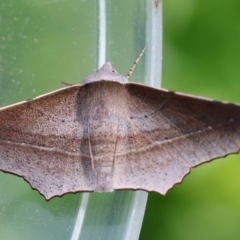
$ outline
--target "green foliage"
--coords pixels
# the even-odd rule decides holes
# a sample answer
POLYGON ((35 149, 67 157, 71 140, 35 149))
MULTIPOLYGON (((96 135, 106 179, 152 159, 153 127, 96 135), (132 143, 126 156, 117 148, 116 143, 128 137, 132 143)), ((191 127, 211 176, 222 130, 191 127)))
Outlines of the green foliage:
MULTIPOLYGON (((190 1, 186 0, 182 1, 163 1, 164 32, 163 61, 163 87, 176 91, 188 93, 226 101, 240 103, 239 84, 240 74, 239 67, 240 45, 240 14, 239 10, 240 4, 238 0, 224 1, 204 1, 196 0, 190 1)), ((182 184, 169 191, 165 197, 161 197, 156 194, 150 194, 140 239, 164 240, 199 239, 212 240, 239 239, 240 233, 239 225, 240 217, 240 174, 239 155, 235 155, 200 166, 192 171, 184 180, 182 184)))

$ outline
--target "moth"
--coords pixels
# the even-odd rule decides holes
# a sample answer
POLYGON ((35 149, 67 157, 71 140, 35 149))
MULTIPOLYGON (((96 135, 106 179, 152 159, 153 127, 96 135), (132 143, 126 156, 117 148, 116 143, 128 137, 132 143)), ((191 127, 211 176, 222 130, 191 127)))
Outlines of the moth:
POLYGON ((46 199, 72 192, 109 192, 121 189, 140 189, 151 192, 152 191, 164 194, 177 183, 181 182, 184 176, 189 173, 190 169, 204 163, 239 151, 240 143, 240 106, 232 104, 224 103, 172 92, 139 84, 128 82, 127 78, 119 74, 112 68, 111 63, 107 63, 96 72, 84 79, 81 84, 63 88, 31 100, 0 108, 0 170, 23 177, 30 184, 33 189, 37 189, 46 199))

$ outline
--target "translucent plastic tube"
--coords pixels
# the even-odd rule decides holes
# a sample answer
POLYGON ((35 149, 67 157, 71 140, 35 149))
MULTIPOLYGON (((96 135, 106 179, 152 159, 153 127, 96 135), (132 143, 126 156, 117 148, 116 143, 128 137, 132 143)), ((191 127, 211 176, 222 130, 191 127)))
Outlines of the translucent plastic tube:
MULTIPOLYGON (((107 61, 111 61, 113 66, 120 74, 125 75, 145 45, 148 49, 137 66, 129 80, 159 86, 161 73, 161 5, 155 0, 112 1, 108 0, 90 1, 57 1, 45 0, 21 2, 20 6, 18 0, 9 0, 7 4, 2 4, 0 8, 2 12, 1 39, 2 58, 0 76, 1 89, 0 102, 1 106, 31 98, 56 89, 62 87, 61 82, 77 83, 107 61)), ((112 193, 101 193, 67 194, 62 197, 56 197, 47 202, 42 195, 35 191, 21 178, 0 172, 0 239, 37 239, 57 239, 61 240, 92 239, 138 239, 140 232, 147 199, 147 193, 142 191, 119 191, 112 193)))
MULTIPOLYGON (((121 191, 112 193, 106 194, 91 193, 93 194, 84 193, 79 206, 78 216, 76 219, 75 226, 71 240, 84 239, 125 239, 134 240, 139 238, 142 223, 147 199, 147 193, 142 191, 121 191)), ((150 85, 159 87, 161 79, 162 39, 162 13, 161 4, 156 5, 156 1, 146 1, 146 13, 144 15, 146 22, 142 22, 145 26, 145 37, 147 49, 147 56, 145 74, 145 82, 150 85)), ((112 30, 105 24, 112 19, 107 19, 107 12, 105 0, 99 0, 99 5, 98 12, 99 17, 98 40, 98 68, 106 61, 106 52, 112 51, 108 48, 107 41, 107 32, 112 30)), ((138 7, 144 7, 144 4, 138 7)))

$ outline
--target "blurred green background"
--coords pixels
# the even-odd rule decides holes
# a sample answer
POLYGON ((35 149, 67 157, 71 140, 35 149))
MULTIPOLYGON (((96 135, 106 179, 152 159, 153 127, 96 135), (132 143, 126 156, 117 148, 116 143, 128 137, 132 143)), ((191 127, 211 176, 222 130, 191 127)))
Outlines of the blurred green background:
MULTIPOLYGON (((70 0, 66 1, 44 0, 1 0, 0 5, 0 105, 2 106, 39 95, 61 87, 61 81, 77 83, 96 69, 96 46, 97 24, 96 19, 91 17, 96 15, 96 1, 86 1, 70 0)), ((240 60, 240 2, 236 0, 223 1, 189 0, 172 0, 163 2, 163 30, 164 34, 163 45, 163 87, 173 90, 232 102, 240 102, 240 60)), ((182 184, 176 186, 163 197, 150 192, 140 239, 169 239, 203 239, 207 240, 240 239, 240 158, 237 154, 196 168, 184 180, 182 184)), ((72 215, 77 205, 77 195, 68 195, 61 198, 57 198, 47 203, 36 191, 32 191, 27 183, 19 178, 0 172, 0 234, 10 229, 12 234, 11 239, 27 239, 28 229, 24 222, 28 223, 23 210, 17 212, 19 206, 23 205, 26 198, 30 200, 35 222, 39 221, 44 228, 47 224, 53 228, 57 224, 65 224, 66 228, 59 230, 59 235, 65 239, 71 231, 72 215), (19 222, 26 228, 25 235, 19 236, 18 229, 13 229, 19 222), (8 222, 8 218, 17 221, 15 226, 8 222), (64 220, 57 209, 63 209, 64 220), (45 213, 38 213, 38 208, 44 209, 45 213), (47 211, 55 207, 56 211, 47 211), (8 196, 3 193, 9 191, 8 196)), ((128 55, 132 48, 142 49, 143 39, 133 39, 128 29, 128 22, 132 15, 133 20, 139 12, 135 9, 132 13, 129 9, 134 9, 134 1, 130 1, 124 6, 120 6, 120 1, 114 0, 108 2, 115 6, 109 15, 116 32, 125 30, 126 34, 113 41, 113 35, 108 35, 108 44, 113 50, 108 59, 120 73, 125 74, 134 60, 128 55)), ((41 231, 37 222, 34 231, 38 229, 35 239, 41 239, 41 231)), ((136 69, 132 80, 138 80, 141 76, 136 69)), ((49 230, 48 239, 53 239, 49 230)))
MULTIPOLYGON (((187 0, 179 1, 178 0, 163 1, 163 87, 173 90, 216 99, 240 103, 240 1, 236 0, 225 1, 187 0)), ((149 198, 141 235, 141 239, 206 239, 211 240, 240 239, 240 155, 234 155, 227 158, 214 161, 209 164, 205 164, 193 170, 184 180, 182 184, 176 186, 164 197, 160 197, 156 194, 149 194, 149 198)))

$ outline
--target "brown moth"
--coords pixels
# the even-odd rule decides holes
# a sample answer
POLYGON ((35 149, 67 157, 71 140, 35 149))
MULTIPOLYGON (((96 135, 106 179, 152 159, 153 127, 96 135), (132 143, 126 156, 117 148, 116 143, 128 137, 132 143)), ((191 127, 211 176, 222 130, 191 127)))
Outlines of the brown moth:
POLYGON ((164 194, 177 183, 181 182, 184 176, 194 167, 202 163, 233 153, 238 153, 240 146, 240 106, 208 100, 171 92, 134 83, 129 83, 126 77, 120 75, 112 68, 110 63, 106 63, 103 67, 93 74, 83 80, 82 84, 64 88, 36 98, 31 100, 0 108, 0 169, 5 172, 12 173, 22 177, 35 189, 36 189, 47 199, 70 192, 89 192, 94 191, 103 192, 124 189, 142 189, 148 191, 153 191, 164 194))

